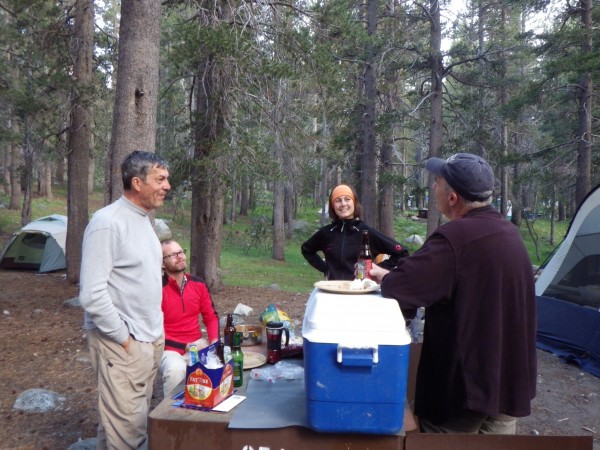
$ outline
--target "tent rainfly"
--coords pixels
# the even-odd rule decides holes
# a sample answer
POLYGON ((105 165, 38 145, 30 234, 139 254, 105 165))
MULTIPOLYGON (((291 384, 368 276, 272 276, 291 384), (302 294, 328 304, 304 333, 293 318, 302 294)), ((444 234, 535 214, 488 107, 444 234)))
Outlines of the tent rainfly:
POLYGON ((67 216, 53 214, 33 221, 17 232, 10 238, 0 254, 0 269, 19 269, 36 270, 41 273, 65 269, 66 265, 65 250, 67 230, 67 216))
POLYGON ((586 197, 576 212, 569 226, 566 236, 546 264, 542 266, 540 275, 536 281, 536 287, 538 318, 537 343, 539 348, 552 352, 568 360, 579 364, 582 369, 600 377, 600 185, 597 185, 586 197))

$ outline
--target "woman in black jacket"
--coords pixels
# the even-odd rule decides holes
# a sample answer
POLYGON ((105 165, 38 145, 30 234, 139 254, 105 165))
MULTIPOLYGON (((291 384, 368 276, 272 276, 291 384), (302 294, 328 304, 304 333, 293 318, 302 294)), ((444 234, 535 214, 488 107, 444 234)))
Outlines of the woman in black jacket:
POLYGON ((380 266, 390 269, 396 266, 399 260, 408 255, 408 251, 397 242, 361 221, 359 217, 362 212, 361 204, 354 189, 346 185, 340 185, 333 189, 329 199, 329 213, 332 223, 321 228, 309 239, 301 245, 301 250, 304 258, 315 268, 324 274, 327 280, 353 280, 355 276, 355 268, 362 240, 362 230, 368 230, 369 236, 370 249, 374 259, 380 254, 389 255, 389 259, 379 262, 380 266), (323 252, 325 260, 322 259, 318 252, 323 252))

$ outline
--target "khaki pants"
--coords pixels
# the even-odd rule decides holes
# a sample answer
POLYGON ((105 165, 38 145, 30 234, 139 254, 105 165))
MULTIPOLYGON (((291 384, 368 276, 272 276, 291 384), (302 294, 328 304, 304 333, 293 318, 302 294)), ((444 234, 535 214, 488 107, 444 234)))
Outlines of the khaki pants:
MULTIPOLYGON (((163 381, 163 394, 164 398, 167 398, 175 393, 174 390, 185 378, 187 366, 190 357, 188 352, 182 355, 175 351, 169 350, 164 350, 160 363, 159 370, 161 372, 163 381)), ((209 345, 208 340, 204 338, 201 338, 194 342, 200 350, 209 345)))
POLYGON ((177 352, 169 350, 165 350, 160 363, 160 372, 162 373, 163 385, 163 394, 164 398, 167 398, 174 393, 175 388, 184 380, 186 373, 188 353, 181 355, 177 352))
POLYGON ((455 433, 478 434, 515 434, 516 430, 516 418, 502 414, 495 417, 490 417, 484 414, 469 410, 465 410, 441 424, 436 425, 425 419, 419 418, 419 423, 421 431, 427 433, 455 433))
POLYGON ((153 343, 140 342, 132 339, 128 354, 122 346, 105 336, 98 330, 88 330, 88 342, 92 367, 97 377, 100 421, 97 434, 97 449, 102 450, 109 449, 122 450, 147 448, 147 418, 152 397, 153 383, 164 346, 164 336, 153 343))

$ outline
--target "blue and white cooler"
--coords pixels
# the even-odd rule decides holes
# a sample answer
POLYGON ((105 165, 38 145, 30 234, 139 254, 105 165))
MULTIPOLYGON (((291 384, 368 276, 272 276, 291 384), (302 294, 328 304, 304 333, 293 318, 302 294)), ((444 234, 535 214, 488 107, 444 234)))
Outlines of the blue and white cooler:
POLYGON ((303 322, 303 341, 308 424, 313 429, 321 432, 387 434, 397 434, 402 430, 407 386, 410 339, 405 327, 405 321, 396 301, 376 294, 352 295, 328 293, 315 288, 308 301, 303 322))

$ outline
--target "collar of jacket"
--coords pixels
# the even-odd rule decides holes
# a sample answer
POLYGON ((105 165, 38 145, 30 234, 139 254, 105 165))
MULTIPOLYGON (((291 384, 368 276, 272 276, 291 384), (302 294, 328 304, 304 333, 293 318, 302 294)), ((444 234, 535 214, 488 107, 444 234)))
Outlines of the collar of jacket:
POLYGON ((340 232, 343 232, 345 227, 347 226, 352 227, 349 229, 356 231, 360 231, 359 224, 360 226, 361 220, 358 218, 352 218, 354 219, 344 220, 337 220, 333 222, 333 225, 330 231, 335 231, 338 227, 340 232))
MULTIPOLYGON (((172 284, 179 290, 179 286, 175 280, 175 279, 167 275, 167 273, 163 272, 162 275, 162 286, 163 288, 167 286, 167 285, 171 283, 172 284)), ((185 272, 184 273, 184 280, 182 286, 185 286, 186 284, 189 280, 189 274, 185 272)))

